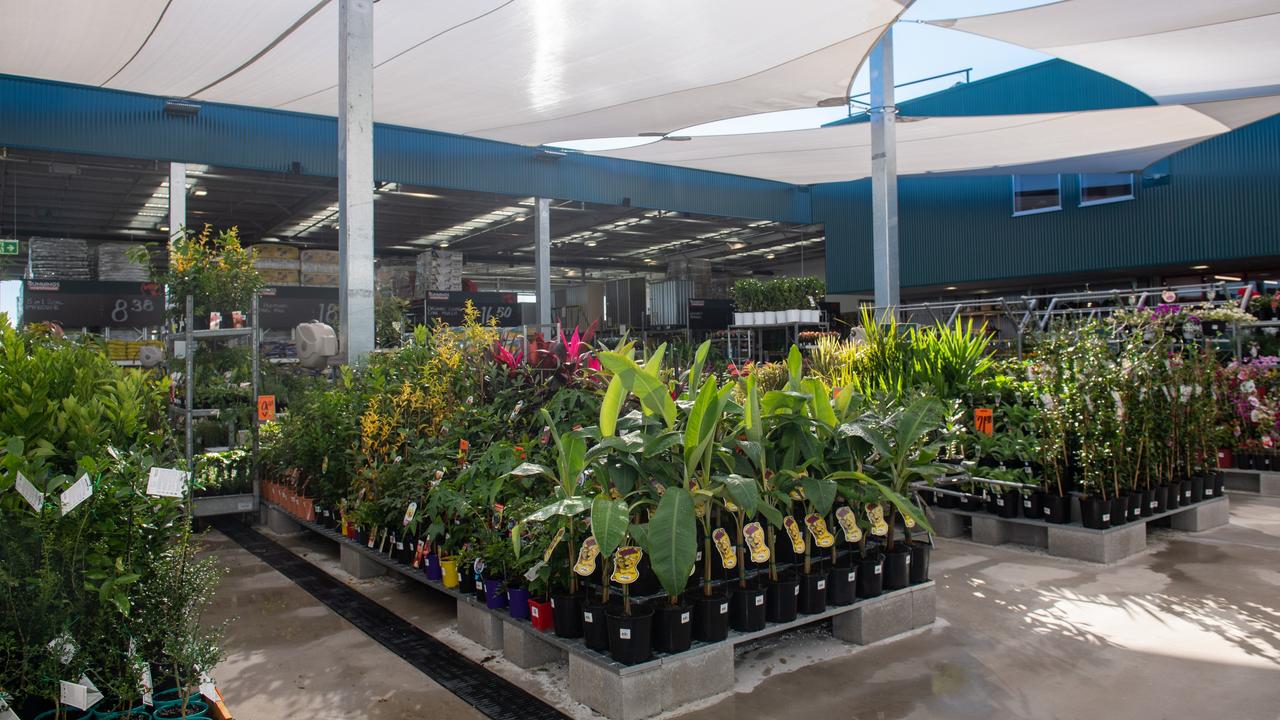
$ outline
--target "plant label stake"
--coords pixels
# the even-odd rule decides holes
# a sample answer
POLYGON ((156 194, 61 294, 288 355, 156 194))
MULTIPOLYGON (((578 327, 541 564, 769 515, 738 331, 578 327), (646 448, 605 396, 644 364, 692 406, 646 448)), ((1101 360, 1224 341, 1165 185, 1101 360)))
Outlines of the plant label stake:
POLYGON ((770 557, 770 552, 768 546, 765 541, 765 534, 759 522, 753 522, 746 525, 743 529, 744 537, 750 549, 752 562, 759 564, 767 562, 770 557))
POLYGON ((639 547, 628 546, 619 548, 615 554, 614 559, 615 567, 610 579, 622 585, 630 585, 638 579, 638 566, 644 553, 639 547))
POLYGON ((792 516, 788 515, 783 520, 783 526, 791 542, 793 551, 797 554, 803 554, 805 551, 805 545, 796 521, 792 516))
POLYGON ((841 506, 836 509, 836 517, 839 524, 844 531, 846 542, 853 543, 858 543, 862 538, 862 530, 857 524, 856 516, 852 509, 847 506, 841 506))
POLYGON ((413 501, 408 505, 402 522, 402 526, 407 527, 414 517, 417 509, 417 502, 413 501))
MULTIPOLYGON (((590 575, 595 572, 596 566, 596 560, 599 553, 599 547, 594 537, 587 537, 582 543, 577 561, 572 570, 577 574, 585 577, 590 575)), ((617 574, 615 571, 615 578, 617 574)))
POLYGON ((20 719, 14 710, 12 710, 4 696, 0 696, 0 720, 20 720, 20 719))
POLYGON ((737 564, 736 549, 731 545, 728 534, 723 528, 717 528, 712 534, 713 539, 720 556, 722 567, 725 569, 734 569, 737 564))
POLYGON ((276 417, 276 399, 274 395, 260 395, 257 400, 258 414, 258 421, 263 422, 275 421, 276 417))
MULTIPOLYGON (((31 506, 38 513, 42 510, 44 501, 44 495, 27 480, 20 471, 16 477, 15 488, 18 492, 31 506)), ((0 720, 3 720, 3 715, 0 713, 0 720)))
POLYGON ((993 412, 992 408, 976 408, 974 411, 974 425, 976 431, 992 437, 994 431, 993 412))
POLYGON ((187 478, 187 473, 176 469, 154 467, 150 470, 146 494, 154 496, 181 498, 185 496, 185 489, 187 478))
POLYGON ((74 484, 61 494, 61 514, 64 516, 72 511, 91 496, 93 491, 88 474, 84 473, 74 484))

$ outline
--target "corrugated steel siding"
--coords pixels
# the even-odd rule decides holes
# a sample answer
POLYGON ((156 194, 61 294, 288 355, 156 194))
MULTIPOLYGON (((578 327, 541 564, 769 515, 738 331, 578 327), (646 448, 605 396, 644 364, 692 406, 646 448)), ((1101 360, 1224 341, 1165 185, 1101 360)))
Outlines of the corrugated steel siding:
MULTIPOLYGON (((1280 117, 1273 117, 1183 150, 1167 159, 1170 176, 1167 184, 1144 188, 1136 181, 1135 200, 1080 208, 1077 176, 1063 175, 1063 211, 1012 218, 1010 177, 908 178, 900 180, 900 260, 903 286, 949 284, 1015 277, 1207 262, 1237 258, 1280 255, 1280 117)), ((813 192, 814 221, 826 223, 828 287, 834 292, 859 292, 871 289, 870 181, 815 186, 813 192)))
MULTIPOLYGON (((162 97, 0 75, 0 145, 165 161, 182 161, 273 172, 288 172, 296 162, 304 175, 337 176, 337 122, 334 118, 203 102, 200 113, 191 119, 164 116, 162 97)), ((802 223, 810 221, 808 189, 782 183, 637 162, 573 154, 555 159, 534 148, 408 128, 375 125, 375 175, 378 179, 443 188, 614 204, 630 203, 639 207, 802 223)))

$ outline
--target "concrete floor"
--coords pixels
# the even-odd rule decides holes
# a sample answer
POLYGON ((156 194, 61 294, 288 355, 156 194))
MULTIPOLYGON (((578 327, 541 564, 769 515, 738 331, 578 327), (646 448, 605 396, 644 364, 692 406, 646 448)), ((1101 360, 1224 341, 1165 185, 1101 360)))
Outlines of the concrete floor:
MULTIPOLYGON (((1153 530, 1147 552, 1110 567, 1054 558, 1028 550, 987 547, 961 541, 939 541, 931 573, 939 585, 937 626, 893 642, 862 648, 846 646, 819 628, 739 650, 737 689, 677 716, 691 720, 802 717, 866 720, 1000 718, 1187 718, 1280 719, 1280 499, 1232 494, 1232 525, 1199 535, 1153 530)), ((214 675, 239 720, 287 718, 474 718, 480 715, 329 611, 300 589, 221 536, 210 533, 211 550, 232 569, 220 592, 216 619, 238 616, 227 637, 228 657, 214 675)), ((452 628, 452 601, 414 583, 389 577, 357 582, 340 573, 333 544, 308 535, 283 541, 293 549, 432 634, 578 718, 595 716, 560 693, 566 669, 556 665, 527 674, 460 637, 452 628)))

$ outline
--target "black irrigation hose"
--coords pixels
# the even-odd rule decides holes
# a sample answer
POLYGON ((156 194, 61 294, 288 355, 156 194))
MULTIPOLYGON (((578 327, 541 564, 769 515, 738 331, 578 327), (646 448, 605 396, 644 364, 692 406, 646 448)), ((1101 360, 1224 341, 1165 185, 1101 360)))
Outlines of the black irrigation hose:
POLYGON ((568 719, 560 711, 466 657, 262 534, 237 521, 220 518, 213 523, 216 528, 239 545, 288 578, 356 627, 486 716, 495 720, 515 720, 568 719))

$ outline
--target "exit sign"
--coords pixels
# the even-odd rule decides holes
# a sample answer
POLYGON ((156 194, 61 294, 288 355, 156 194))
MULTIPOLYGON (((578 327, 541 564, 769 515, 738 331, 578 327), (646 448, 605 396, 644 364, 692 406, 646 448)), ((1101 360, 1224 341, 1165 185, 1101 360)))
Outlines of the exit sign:
POLYGON ((0 240, 0 255, 19 255, 19 241, 15 239, 11 240, 0 240))

